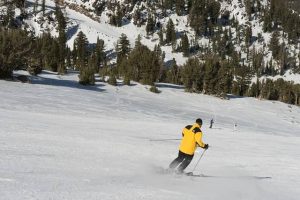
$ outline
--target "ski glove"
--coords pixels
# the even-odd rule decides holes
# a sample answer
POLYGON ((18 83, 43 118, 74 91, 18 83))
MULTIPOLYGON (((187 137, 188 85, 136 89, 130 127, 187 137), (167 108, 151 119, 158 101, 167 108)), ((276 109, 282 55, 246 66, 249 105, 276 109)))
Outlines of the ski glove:
POLYGON ((204 150, 205 148, 207 150, 209 147, 208 143, 207 145, 206 143, 204 146, 204 150))

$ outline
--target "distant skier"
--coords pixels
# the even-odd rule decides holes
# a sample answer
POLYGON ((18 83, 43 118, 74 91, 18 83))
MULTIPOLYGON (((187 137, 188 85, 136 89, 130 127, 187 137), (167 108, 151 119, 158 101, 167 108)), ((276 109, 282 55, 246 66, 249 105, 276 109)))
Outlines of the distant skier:
POLYGON ((235 121, 234 126, 234 131, 238 130, 237 129, 237 123, 235 121))
POLYGON ((212 128, 214 122, 213 117, 210 121, 210 127, 208 128, 212 128))
POLYGON ((169 168, 172 169, 178 168, 176 170, 177 173, 183 173, 183 170, 189 165, 193 158, 196 149, 198 145, 204 149, 208 149, 210 145, 202 143, 202 132, 200 129, 202 125, 202 119, 197 119, 195 124, 191 125, 187 125, 183 130, 182 134, 183 138, 182 138, 179 150, 178 157, 170 163, 169 168))

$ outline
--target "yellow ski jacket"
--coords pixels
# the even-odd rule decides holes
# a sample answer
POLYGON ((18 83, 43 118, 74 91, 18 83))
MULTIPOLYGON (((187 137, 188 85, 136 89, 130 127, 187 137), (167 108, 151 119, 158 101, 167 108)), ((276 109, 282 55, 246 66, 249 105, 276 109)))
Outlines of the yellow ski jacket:
POLYGON ((197 145, 198 145, 203 148, 204 148, 205 144, 202 141, 202 131, 199 129, 201 128, 199 124, 195 123, 196 124, 186 126, 183 130, 182 133, 183 137, 181 141, 180 148, 179 150, 184 153, 189 155, 193 155, 196 149, 197 145))

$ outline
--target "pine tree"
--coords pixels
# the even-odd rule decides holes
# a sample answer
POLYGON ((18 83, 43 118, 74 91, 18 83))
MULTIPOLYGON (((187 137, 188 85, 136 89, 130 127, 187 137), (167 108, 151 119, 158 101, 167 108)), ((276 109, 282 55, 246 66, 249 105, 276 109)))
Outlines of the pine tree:
POLYGON ((135 48, 139 48, 142 44, 141 41, 142 39, 140 34, 139 34, 135 41, 135 48))
POLYGON ((84 69, 87 63, 88 57, 88 42, 87 38, 83 32, 81 30, 78 34, 76 40, 75 38, 76 60, 76 66, 78 70, 84 69))
POLYGON ((136 9, 133 15, 133 24, 137 26, 138 27, 142 26, 141 25, 141 13, 140 9, 136 9))
POLYGON ((167 78, 168 82, 175 84, 179 84, 180 82, 180 69, 176 63, 176 60, 173 58, 172 64, 169 70, 168 69, 167 78))
POLYGON ((51 46, 50 47, 50 51, 48 57, 49 55, 48 59, 48 63, 51 71, 56 72, 58 71, 59 65, 59 45, 58 41, 53 39, 52 42, 51 46))
POLYGON ((187 13, 190 13, 193 3, 193 0, 186 0, 186 3, 187 13))
POLYGON ((204 81, 204 77, 205 71, 204 65, 200 63, 199 59, 195 58, 189 58, 188 60, 182 67, 181 73, 182 81, 185 87, 185 90, 189 92, 200 92, 203 90, 204 84, 203 86, 204 81))
POLYGON ((117 8, 116 19, 116 25, 117 27, 121 27, 122 26, 122 22, 123 14, 121 8, 122 7, 118 4, 117 8))
POLYGON ((232 56, 232 58, 231 63, 233 67, 235 67, 239 66, 241 58, 241 57, 237 51, 233 51, 232 56))
POLYGON ((218 79, 216 83, 215 89, 216 91, 215 93, 219 95, 224 98, 226 98, 226 94, 231 92, 232 87, 232 83, 233 79, 232 72, 230 68, 230 63, 226 61, 223 61, 218 71, 217 78, 218 79))
POLYGON ((164 0, 164 5, 163 6, 167 9, 173 10, 174 2, 174 0, 164 0))
POLYGON ((126 66, 123 65, 125 64, 122 64, 123 61, 127 59, 131 49, 130 48, 130 43, 126 35, 125 34, 121 34, 121 36, 118 41, 116 49, 117 55, 117 61, 118 75, 124 75, 126 72, 126 66))
POLYGON ((268 79, 266 79, 266 81, 262 83, 262 89, 260 94, 260 98, 269 99, 271 99, 271 94, 274 87, 274 84, 272 80, 268 79))
POLYGON ((38 0, 35 0, 34 7, 33 8, 33 12, 36 13, 37 11, 38 4, 38 0))
POLYGON ((190 26, 193 27, 197 35, 198 36, 202 36, 207 35, 208 31, 208 23, 204 16, 196 16, 194 19, 194 21, 191 21, 190 26))
POLYGON ((183 34, 181 38, 182 46, 182 48, 183 56, 188 57, 190 53, 190 48, 188 36, 185 34, 183 34))
POLYGON ((184 14, 185 10, 185 1, 183 0, 175 0, 175 6, 177 15, 181 16, 182 15, 184 14))
POLYGON ((166 35, 166 43, 172 43, 172 44, 176 43, 176 33, 174 24, 172 20, 173 19, 169 19, 167 26, 166 35))
POLYGON ((95 83, 94 68, 95 70, 96 59, 94 58, 96 58, 94 54, 90 54, 92 55, 89 57, 87 66, 86 66, 80 70, 79 79, 79 83, 83 85, 94 85, 95 83))
POLYGON ((161 67, 162 66, 161 59, 157 52, 153 51, 152 51, 147 47, 143 45, 137 45, 130 53, 128 57, 128 67, 129 65, 132 73, 131 76, 135 81, 140 82, 144 84, 152 85, 158 80, 161 67))
POLYGON ((104 40, 100 39, 97 36, 97 40, 95 50, 94 48, 96 62, 95 67, 95 72, 98 72, 101 65, 104 66, 106 57, 106 55, 104 51, 104 45, 105 47, 104 40))
POLYGON ((150 34, 154 34, 153 33, 155 29, 155 21, 151 15, 148 15, 148 18, 146 27, 146 31, 148 35, 150 34))
POLYGON ((71 51, 69 47, 67 47, 66 62, 66 66, 69 70, 72 66, 72 62, 71 59, 72 55, 71 51))
POLYGON ((190 25, 195 31, 198 36, 201 35, 205 35, 207 32, 207 20, 208 14, 206 8, 207 8, 207 4, 206 0, 200 0, 196 1, 192 1, 192 5, 190 9, 189 18, 189 23, 190 25))
POLYGON ((41 4, 43 15, 44 17, 45 14, 45 1, 47 0, 42 0, 42 6, 41 4))
POLYGON ((273 33, 270 40, 269 47, 272 52, 272 54, 273 58, 278 59, 278 58, 280 51, 279 37, 279 33, 280 32, 277 31, 273 32, 273 33))
POLYGON ((129 77, 130 76, 125 76, 124 79, 123 84, 126 85, 130 86, 131 85, 131 81, 129 77))
POLYGON ((260 0, 256 0, 256 2, 257 12, 261 12, 262 11, 262 7, 261 2, 260 0))
POLYGON ((42 67, 44 69, 52 70, 50 66, 51 56, 52 55, 50 55, 52 51, 51 50, 52 44, 54 39, 52 38, 50 33, 48 32, 42 34, 40 39, 41 39, 41 50, 42 67))
POLYGON ((253 52, 252 61, 253 68, 253 72, 257 74, 256 75, 257 77, 261 76, 261 75, 263 71, 263 63, 264 55, 262 51, 258 51, 258 53, 254 48, 253 52))
POLYGON ((1 28, 0 26, 0 47, 1 45, 0 52, 0 79, 12 78, 12 71, 16 69, 21 66, 28 68, 27 64, 31 58, 31 51, 32 53, 34 47, 35 39, 28 36, 27 35, 28 33, 22 30, 16 29, 9 29, 1 28))
MULTIPOLYGON (((216 38, 216 44, 214 50, 217 51, 222 59, 225 59, 225 56, 229 53, 227 53, 229 50, 227 44, 228 43, 230 42, 228 34, 228 32, 226 29, 223 34, 223 36, 221 39, 217 34, 215 38, 216 38)), ((220 34, 221 36, 221 33, 220 34)))
POLYGON ((119 38, 116 50, 117 52, 117 63, 121 61, 122 59, 127 57, 130 51, 130 43, 126 35, 127 34, 122 33, 120 38, 119 38))
POLYGON ((96 1, 91 5, 94 7, 96 15, 98 16, 102 16, 101 15, 105 9, 106 7, 106 2, 104 1, 96 1))
POLYGON ((251 1, 253 0, 244 0, 245 2, 245 6, 246 12, 248 16, 249 20, 251 20, 252 9, 252 5, 251 1))
POLYGON ((283 75, 286 69, 287 70, 288 68, 289 57, 288 53, 287 48, 284 42, 283 42, 280 47, 280 49, 278 57, 280 68, 280 75, 283 75))
POLYGON ((117 86, 117 81, 114 70, 111 70, 110 75, 108 81, 109 84, 115 86, 117 86))
POLYGON ((300 105, 300 84, 297 84, 292 87, 294 87, 293 91, 294 89, 295 99, 295 103, 293 104, 298 105, 300 105))
POLYGON ((110 16, 109 24, 114 25, 112 26, 117 26, 117 22, 116 17, 114 14, 110 16))
POLYGON ((217 24, 218 17, 220 13, 221 5, 218 1, 210 1, 208 4, 207 8, 208 12, 207 10, 209 16, 210 16, 211 23, 214 25, 217 24))
POLYGON ((165 29, 161 28, 158 33, 159 37, 159 43, 160 45, 164 45, 165 41, 164 43, 164 33, 163 35, 164 30, 165 29))
POLYGON ((245 43, 247 47, 248 49, 249 47, 252 43, 252 30, 251 26, 248 26, 245 31, 245 43))
POLYGON ((205 61, 205 67, 204 86, 204 93, 209 94, 216 94, 216 90, 215 89, 218 79, 218 73, 220 68, 220 64, 219 59, 215 56, 209 56, 205 61))
POLYGON ((58 70, 60 74, 64 74, 66 70, 65 62, 66 52, 66 44, 67 40, 66 31, 66 20, 58 4, 56 4, 56 17, 58 22, 58 26, 57 29, 59 33, 58 40, 59 47, 58 70))
POLYGON ((256 83, 252 83, 252 84, 249 89, 248 96, 253 97, 254 97, 258 98, 260 95, 260 83, 258 78, 257 76, 256 83))
POLYGON ((77 49, 75 41, 73 44, 73 51, 71 52, 72 62, 72 68, 74 71, 77 67, 77 62, 78 64, 77 57, 77 49))
POLYGON ((246 95, 248 89, 251 82, 251 75, 249 67, 243 65, 239 67, 236 67, 235 70, 235 74, 236 82, 238 89, 236 92, 237 95, 242 96, 246 95))
POLYGON ((269 10, 265 9, 264 13, 263 22, 263 28, 264 32, 271 32, 272 30, 272 21, 271 16, 269 12, 269 10))
POLYGON ((3 25, 9 27, 7 28, 12 28, 14 25, 15 8, 14 4, 11 3, 7 5, 7 11, 5 16, 4 17, 3 21, 3 25))
POLYGON ((92 52, 88 59, 87 68, 89 68, 89 71, 91 71, 94 77, 94 73, 96 73, 100 70, 97 68, 97 58, 95 52, 92 52), (95 70, 96 69, 98 70, 95 70))

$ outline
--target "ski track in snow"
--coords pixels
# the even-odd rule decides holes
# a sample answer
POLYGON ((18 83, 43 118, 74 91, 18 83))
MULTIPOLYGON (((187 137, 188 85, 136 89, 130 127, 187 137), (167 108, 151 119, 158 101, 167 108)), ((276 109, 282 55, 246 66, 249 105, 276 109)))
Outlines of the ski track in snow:
MULTIPOLYGON (((300 182, 300 147, 299 130, 300 108, 278 102, 262 101, 251 98, 233 98, 229 100, 223 100, 205 95, 185 93, 183 88, 169 84, 160 84, 159 88, 163 93, 157 94, 149 92, 148 87, 135 83, 131 86, 121 86, 114 87, 98 81, 96 86, 86 87, 78 86, 76 73, 60 76, 46 72, 32 80, 34 84, 0 81, 0 200, 43 199, 100 199, 104 200, 129 199, 222 199, 227 200, 238 199, 298 199, 300 182), (210 148, 201 160, 194 173, 220 177, 188 177, 171 174, 162 174, 156 171, 165 167, 177 156, 179 140, 156 141, 171 138, 180 140, 182 128, 199 117, 203 118, 204 141, 210 144, 210 148), (213 116, 215 121, 214 128, 209 130, 209 121, 213 116), (269 179, 248 179, 242 177, 272 177, 269 179), (237 123, 237 131, 233 130, 233 123, 237 123)), ((186 171, 193 169, 202 151, 197 149, 194 159, 186 171)))

